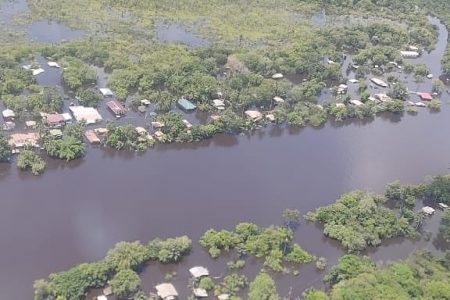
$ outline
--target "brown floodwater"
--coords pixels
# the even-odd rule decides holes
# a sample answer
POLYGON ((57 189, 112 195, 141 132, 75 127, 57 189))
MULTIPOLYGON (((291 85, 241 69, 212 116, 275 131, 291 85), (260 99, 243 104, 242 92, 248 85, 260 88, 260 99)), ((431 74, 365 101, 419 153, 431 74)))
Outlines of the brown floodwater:
MULTIPOLYGON (((179 274, 173 281, 183 300, 188 293, 188 268, 198 264, 207 266, 214 277, 226 275, 226 262, 235 257, 232 253, 213 261, 197 242, 202 233, 210 227, 231 229, 239 221, 251 221, 263 226, 282 223, 281 215, 284 208, 297 208, 303 213, 333 202, 341 194, 354 189, 364 189, 381 193, 386 183, 397 179, 410 183, 421 182, 426 175, 447 174, 450 166, 448 129, 450 125, 450 107, 444 103, 441 113, 431 113, 426 109, 420 110, 417 116, 384 114, 373 120, 344 122, 340 124, 328 123, 322 128, 286 129, 275 127, 268 127, 248 135, 235 136, 219 135, 201 143, 161 145, 142 154, 128 153, 90 147, 85 158, 69 163, 48 159, 48 168, 43 176, 35 177, 17 170, 14 164, 0 164, 0 235, 2 255, 0 259, 0 289, 3 299, 29 300, 33 297, 32 283, 36 279, 46 277, 51 273, 62 271, 82 262, 100 260, 116 242, 138 240, 145 242, 153 238, 187 235, 193 239, 193 253, 177 265, 150 264, 142 274, 143 288, 148 292, 153 291, 153 286, 162 281, 166 272, 175 271, 179 274)), ((413 250, 423 247, 442 252, 448 245, 443 244, 437 233, 441 212, 437 211, 435 215, 427 220, 426 229, 432 232, 431 238, 415 240, 393 239, 366 253, 378 261, 383 261, 404 258, 413 250)), ((295 240, 314 255, 326 257, 332 266, 344 252, 336 242, 323 236, 320 226, 303 221, 296 233, 295 240)), ((312 263, 300 267, 300 276, 274 274, 281 296, 297 295, 310 286, 321 287, 323 272, 317 271, 312 263)), ((440 39, 436 49, 416 62, 425 60, 435 75, 441 74, 439 62, 446 45, 447 31, 436 19, 429 19, 439 27, 440 39)), ((46 71, 37 77, 38 83, 44 85, 62 85, 59 70, 47 68, 43 59, 37 58, 46 71)), ((262 260, 248 258, 244 272, 251 280, 262 267, 262 260)), ((410 90, 430 90, 431 79, 421 83, 409 82, 410 90)), ((142 115, 131 111, 122 122, 142 122, 142 115)), ((193 122, 199 119, 197 114, 184 114, 187 119, 193 122)), ((103 105, 100 110, 104 117, 112 118, 103 105)), ((103 87, 105 74, 100 74, 98 85, 103 87)), ((450 95, 444 94, 441 102, 448 103, 450 95)))
MULTIPOLYGON (((222 135, 201 143, 186 145, 162 145, 141 155, 91 148, 84 159, 70 163, 64 163, 51 160, 45 174, 38 178, 18 171, 13 165, 1 164, 0 169, 0 186, 2 201, 0 235, 3 254, 0 258, 0 289, 5 299, 32 299, 32 281, 82 262, 100 259, 113 244, 122 240, 148 240, 158 237, 189 235, 194 241, 193 253, 177 267, 152 265, 143 273, 143 286, 148 291, 161 280, 168 269, 176 269, 179 275, 175 282, 182 296, 187 294, 187 267, 199 264, 209 266, 213 275, 218 276, 225 271, 226 258, 214 262, 197 244, 198 237, 209 227, 230 228, 240 221, 251 221, 261 225, 281 224, 282 209, 289 207, 298 209, 303 213, 333 202, 340 194, 355 189, 366 189, 380 193, 386 183, 398 179, 404 182, 419 182, 428 174, 446 174, 450 165, 450 141, 447 129, 450 125, 450 108, 445 105, 439 114, 432 114, 423 109, 417 116, 404 115, 400 121, 380 117, 365 125, 353 122, 337 127, 328 124, 322 129, 306 128, 298 131, 276 128, 267 128, 248 136, 237 137, 222 135)), ((302 222, 294 238, 307 250, 334 263, 343 252, 336 243, 324 237, 316 225, 302 222)), ((377 260, 400 259, 418 247, 439 248, 435 229, 430 241, 394 240, 370 253, 377 260)), ((316 272, 310 264, 300 268, 300 277, 276 275, 280 291, 285 296, 293 286, 295 294, 312 285, 320 285, 322 273, 316 272)), ((254 275, 261 266, 260 261, 250 259, 245 272, 254 275)), ((430 231, 438 226, 439 213, 429 220, 430 231)))

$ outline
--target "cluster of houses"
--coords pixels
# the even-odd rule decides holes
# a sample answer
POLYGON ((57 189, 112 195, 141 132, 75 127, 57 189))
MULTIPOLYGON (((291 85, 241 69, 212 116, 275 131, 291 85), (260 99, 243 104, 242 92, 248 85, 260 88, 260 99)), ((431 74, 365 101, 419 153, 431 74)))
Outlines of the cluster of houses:
MULTIPOLYGON (((205 289, 197 287, 196 286, 200 279, 204 277, 208 277, 209 273, 208 269, 202 266, 197 266, 189 269, 189 273, 190 273, 194 281, 194 287, 191 289, 194 295, 197 299, 201 298, 205 298, 210 297, 208 293, 205 289)), ((179 294, 177 290, 173 284, 168 282, 164 282, 155 286, 156 295, 157 295, 159 299, 166 300, 174 300, 179 299, 179 294)), ((107 286, 103 291, 102 295, 97 296, 96 300, 107 300, 111 297, 113 297, 113 291, 110 286, 107 286)), ((226 300, 230 298, 230 294, 222 294, 217 296, 217 300, 226 300)))
MULTIPOLYGON (((432 215, 435 213, 435 209, 429 206, 425 206, 420 210, 427 215, 431 216, 432 215)), ((439 209, 444 210, 448 209, 450 207, 446 204, 441 202, 442 203, 438 203, 437 205, 439 209)))

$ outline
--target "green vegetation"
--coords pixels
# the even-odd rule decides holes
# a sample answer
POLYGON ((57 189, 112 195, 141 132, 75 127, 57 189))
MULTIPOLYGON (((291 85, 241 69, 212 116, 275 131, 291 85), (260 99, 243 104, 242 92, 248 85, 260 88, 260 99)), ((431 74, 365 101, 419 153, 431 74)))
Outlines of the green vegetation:
POLYGON ((17 158, 17 167, 20 169, 24 170, 28 170, 29 169, 33 175, 37 175, 41 174, 44 170, 46 166, 46 164, 44 160, 38 155, 31 150, 27 149, 23 149, 20 153, 17 158))
POLYGON ((310 254, 301 248, 298 244, 292 243, 293 236, 293 232, 290 228, 273 226, 261 228, 252 223, 239 223, 233 231, 209 229, 202 236, 199 242, 201 246, 208 248, 210 255, 214 258, 219 257, 223 250, 224 252, 234 249, 241 253, 247 252, 259 258, 265 258, 264 265, 273 270, 278 271, 283 271, 283 261, 297 264, 306 263, 311 261, 315 258, 310 254))
POLYGON ((0 134, 0 162, 4 162, 9 161, 9 160, 11 156, 11 148, 6 137, 4 135, 0 134))
POLYGON ((126 125, 122 125, 115 123, 109 123, 107 127, 108 131, 105 138, 103 142, 104 144, 113 148, 119 150, 125 149, 131 151, 144 151, 150 147, 154 146, 154 140, 149 136, 143 136, 137 132, 134 126, 130 124, 126 125))
POLYGON ((273 279, 268 274, 264 272, 260 272, 256 277, 253 282, 250 283, 248 298, 250 300, 276 300, 280 299, 280 298, 277 292, 275 283, 273 279))
POLYGON ((105 258, 97 262, 89 263, 84 263, 74 267, 67 271, 51 274, 47 280, 40 279, 34 282, 35 294, 35 300, 64 299, 73 300, 84 299, 86 292, 92 288, 102 288, 109 281, 115 294, 125 299, 141 294, 140 285, 140 279, 137 272, 141 272, 146 264, 152 261, 159 261, 163 263, 173 263, 181 260, 181 255, 185 255, 189 252, 191 245, 191 241, 185 236, 164 240, 157 239, 150 241, 148 246, 144 245, 139 242, 119 242, 113 248, 109 250, 105 258))
POLYGON ((326 278, 332 287, 329 293, 329 297, 322 292, 314 290, 308 290, 306 299, 379 299, 448 299, 450 296, 450 289, 448 283, 450 280, 450 272, 448 260, 449 257, 439 258, 433 257, 429 252, 423 251, 412 254, 407 260, 392 263, 377 268, 374 263, 367 258, 361 258, 351 255, 347 255, 341 258, 337 264, 326 278))
POLYGON ((85 124, 82 122, 80 123, 67 125, 64 129, 62 138, 58 136, 51 135, 49 128, 43 128, 41 134, 41 140, 45 150, 49 156, 68 161, 76 159, 81 157, 84 155, 86 147, 85 143, 83 141, 83 132, 85 124))
POLYGON ((409 222, 405 217, 399 216, 393 211, 381 205, 385 200, 384 196, 373 195, 360 191, 356 191, 351 193, 342 195, 335 203, 328 206, 319 208, 314 212, 310 212, 307 216, 309 220, 318 222, 324 224, 324 234, 341 242, 343 246, 352 252, 363 250, 370 246, 378 246, 383 239, 399 236, 407 236, 413 233, 414 231, 409 222))
POLYGON ((442 235, 442 236, 447 243, 450 243, 450 210, 448 209, 446 209, 443 214, 441 221, 440 229, 439 230, 442 235))

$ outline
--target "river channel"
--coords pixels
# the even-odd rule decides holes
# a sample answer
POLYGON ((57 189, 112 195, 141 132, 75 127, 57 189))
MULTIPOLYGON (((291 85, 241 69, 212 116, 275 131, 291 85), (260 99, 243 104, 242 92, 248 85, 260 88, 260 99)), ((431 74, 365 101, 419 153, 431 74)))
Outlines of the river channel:
MULTIPOLYGON (((188 235, 195 243, 191 255, 175 266, 149 265, 142 275, 143 287, 147 292, 153 291, 153 286, 161 282, 166 272, 175 270, 178 274, 173 282, 183 299, 187 298, 188 268, 197 265, 206 265, 214 277, 223 275, 226 269, 226 262, 233 256, 212 260, 197 243, 200 235, 210 227, 231 229, 239 221, 251 221, 260 225, 281 224, 283 208, 297 208, 303 213, 333 202, 341 194, 354 189, 364 189, 381 193, 386 183, 397 180, 407 183, 418 183, 427 175, 447 174, 450 167, 450 141, 448 133, 450 118, 449 95, 444 93, 442 99, 443 106, 439 113, 432 113, 425 109, 419 111, 418 115, 383 115, 371 121, 352 121, 340 124, 327 123, 323 128, 288 129, 271 126, 244 136, 219 135, 210 140, 186 145, 159 145, 143 154, 133 154, 89 147, 86 158, 69 163, 50 160, 44 176, 36 177, 18 171, 14 165, 0 164, 0 238, 1 242, 0 271, 1 299, 32 300, 32 284, 35 279, 47 277, 49 273, 65 270, 81 262, 98 260, 118 241, 148 240, 158 237, 188 235)), ((441 212, 437 211, 435 215, 427 220, 425 229, 433 232, 430 239, 411 240, 395 239, 366 252, 378 262, 404 258, 413 250, 424 247, 436 251, 442 251, 444 246, 436 234, 441 212)), ((332 266, 344 252, 337 243, 323 236, 321 228, 303 220, 295 235, 295 240, 314 255, 326 257, 332 266)), ((322 287, 321 279, 325 272, 317 272, 313 264, 300 267, 300 276, 274 274, 281 296, 287 296, 292 287, 292 294, 297 295, 310 286, 322 287)), ((436 49, 419 60, 428 63, 436 77, 441 73, 439 63, 447 41, 447 29, 435 19, 431 19, 439 27, 440 35, 436 49)), ((261 268, 261 261, 250 258, 243 272, 252 279, 261 268)), ((430 80, 420 84, 413 82, 407 83, 411 90, 430 88, 430 80)))

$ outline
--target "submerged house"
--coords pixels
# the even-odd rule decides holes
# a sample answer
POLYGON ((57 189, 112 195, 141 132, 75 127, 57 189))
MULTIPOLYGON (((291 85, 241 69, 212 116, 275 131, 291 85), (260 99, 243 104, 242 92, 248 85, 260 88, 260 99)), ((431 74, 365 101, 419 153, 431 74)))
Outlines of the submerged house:
POLYGON ((105 97, 112 97, 114 95, 112 91, 108 88, 100 88, 99 90, 101 94, 105 97))
POLYGON ((88 130, 85 132, 85 136, 89 143, 92 144, 100 144, 101 141, 97 135, 94 130, 88 130))
POLYGON ((209 276, 209 270, 202 266, 196 266, 189 269, 190 274, 195 278, 199 278, 205 276, 209 276))
POLYGON ((245 110, 245 115, 254 121, 258 121, 262 119, 263 117, 262 113, 258 111, 254 110, 247 110, 246 112, 245 110))
POLYGON ((29 146, 36 147, 38 146, 38 134, 34 132, 29 132, 31 133, 17 133, 10 135, 8 142, 8 144, 14 148, 21 148, 25 146, 29 146))
POLYGON ((156 286, 155 287, 156 291, 157 289, 157 294, 161 299, 166 300, 173 300, 177 299, 178 295, 178 293, 174 286, 170 283, 163 283, 156 286))
POLYGON ((115 117, 120 117, 126 114, 126 108, 120 103, 116 100, 111 100, 106 103, 107 107, 117 116, 115 117))
POLYGON ((388 84, 383 81, 383 80, 376 78, 372 78, 370 79, 371 81, 372 82, 377 85, 385 88, 388 87, 388 84))
POLYGON ((65 117, 61 114, 43 114, 43 118, 46 124, 47 124, 52 127, 60 127, 64 126, 66 122, 65 117))
POLYGON ((177 101, 177 105, 182 109, 186 111, 192 111, 196 109, 196 105, 194 104, 190 101, 184 98, 182 98, 177 101))
POLYGON ((81 121, 85 121, 87 125, 92 124, 94 124, 102 120, 102 117, 96 109, 92 107, 76 106, 74 106, 69 107, 69 108, 72 113, 77 121, 79 122, 81 121))
POLYGON ((10 109, 7 109, 2 111, 2 115, 5 120, 14 120, 15 116, 15 115, 14 111, 10 109))
POLYGON ((417 51, 400 51, 401 56, 404 58, 416 58, 420 56, 420 53, 417 51))
POLYGON ((416 94, 421 98, 422 101, 429 101, 433 100, 433 98, 431 94, 429 93, 424 92, 420 92, 416 94))

